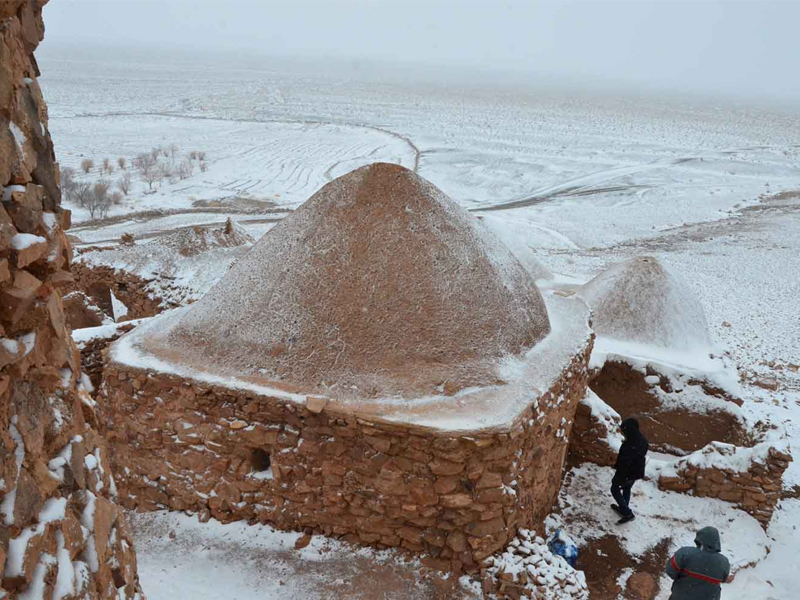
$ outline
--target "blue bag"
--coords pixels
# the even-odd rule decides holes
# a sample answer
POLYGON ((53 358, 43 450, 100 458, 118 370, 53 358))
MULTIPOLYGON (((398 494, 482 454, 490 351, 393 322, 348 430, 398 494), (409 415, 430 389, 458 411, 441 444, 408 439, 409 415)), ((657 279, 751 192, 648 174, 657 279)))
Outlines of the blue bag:
POLYGON ((565 534, 559 528, 553 535, 548 542, 548 547, 552 554, 563 557, 567 561, 570 566, 575 567, 578 556, 578 549, 574 542, 565 534))

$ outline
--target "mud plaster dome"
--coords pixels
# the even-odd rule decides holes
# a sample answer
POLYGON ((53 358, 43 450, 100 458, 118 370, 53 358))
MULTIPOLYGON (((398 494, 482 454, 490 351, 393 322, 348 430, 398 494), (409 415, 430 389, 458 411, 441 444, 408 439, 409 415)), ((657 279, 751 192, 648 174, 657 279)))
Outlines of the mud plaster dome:
POLYGON ((593 312, 594 329, 599 338, 609 338, 641 345, 685 352, 706 351, 712 346, 703 307, 687 283, 671 272, 654 257, 637 257, 611 267, 584 285, 580 293, 593 312))
POLYGON ((183 312, 176 324, 149 335, 147 350, 165 360, 196 367, 210 364, 223 373, 274 380, 304 391, 370 398, 388 396, 411 397, 503 382, 498 369, 506 356, 524 354, 551 331, 545 304, 531 277, 503 244, 433 185, 403 167, 380 163, 360 168, 326 185, 257 243, 204 298, 183 312))

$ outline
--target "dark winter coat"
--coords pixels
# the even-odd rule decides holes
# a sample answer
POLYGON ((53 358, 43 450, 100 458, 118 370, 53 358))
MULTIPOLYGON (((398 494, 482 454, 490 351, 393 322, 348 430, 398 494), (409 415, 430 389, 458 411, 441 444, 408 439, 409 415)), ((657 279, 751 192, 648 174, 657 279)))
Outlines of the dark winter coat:
POLYGON ((628 418, 622 421, 621 426, 625 439, 621 446, 615 466, 616 473, 614 479, 620 482, 631 481, 644 478, 645 474, 646 456, 649 449, 649 444, 645 437, 640 433, 638 421, 633 418, 628 418))
POLYGON ((697 533, 695 541, 697 547, 684 547, 678 550, 668 562, 666 568, 666 574, 674 580, 670 600, 719 600, 721 596, 721 585, 728 577, 730 573, 730 565, 728 560, 721 552, 720 536, 718 530, 713 527, 705 527, 697 533))

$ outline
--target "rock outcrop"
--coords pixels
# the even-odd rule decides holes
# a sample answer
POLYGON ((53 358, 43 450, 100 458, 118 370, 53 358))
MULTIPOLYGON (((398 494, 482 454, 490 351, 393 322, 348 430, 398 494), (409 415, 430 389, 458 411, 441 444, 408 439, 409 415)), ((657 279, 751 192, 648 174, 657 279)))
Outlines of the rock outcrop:
POLYGON ((107 444, 98 433, 95 404, 82 385, 80 357, 67 328, 60 290, 70 281, 71 251, 64 232, 70 224, 69 211, 61 210, 58 170, 47 125, 47 111, 36 77, 40 74, 33 54, 45 31, 40 12, 45 0, 6 0, 0 4, 0 183, 3 195, 0 210, 0 565, 2 597, 71 598, 141 598, 133 546, 123 513, 117 503, 107 444))

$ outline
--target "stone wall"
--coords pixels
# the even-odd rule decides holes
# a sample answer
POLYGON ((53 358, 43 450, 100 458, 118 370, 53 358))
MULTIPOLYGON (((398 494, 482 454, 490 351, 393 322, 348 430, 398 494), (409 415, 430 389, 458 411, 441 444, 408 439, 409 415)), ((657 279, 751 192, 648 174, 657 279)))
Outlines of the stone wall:
POLYGON ((112 316, 113 312, 111 305, 110 290, 128 308, 128 312, 123 320, 130 320, 154 316, 164 310, 161 299, 151 297, 147 291, 147 286, 150 282, 126 271, 102 265, 91 266, 80 262, 74 262, 71 267, 73 281, 67 288, 68 292, 79 291, 86 295, 107 315, 112 316))
POLYGON ((587 395, 578 405, 569 445, 568 461, 571 466, 589 462, 602 466, 614 466, 622 439, 620 431, 621 420, 618 414, 588 389, 587 395))
POLYGON ((792 458, 787 449, 780 449, 764 443, 752 449, 735 448, 726 444, 712 444, 695 454, 680 460, 670 468, 670 472, 661 474, 658 481, 659 487, 664 490, 683 492, 692 492, 695 496, 716 498, 733 503, 756 518, 766 530, 783 489, 782 476, 792 458))
POLYGON ((403 548, 425 556, 429 565, 443 570, 476 571, 480 561, 506 545, 519 527, 534 528, 550 510, 558 494, 571 426, 578 401, 586 394, 588 348, 564 370, 558 382, 521 415, 512 428, 501 431, 450 434, 420 427, 364 419, 308 402, 306 407, 247 392, 200 384, 165 375, 136 370, 113 363, 106 366, 104 377, 104 416, 120 475, 118 482, 125 506, 146 510, 165 508, 198 512, 204 520, 212 516, 224 522, 241 519, 270 523, 282 529, 310 529, 357 543, 403 548))
POLYGON ((80 352, 83 371, 89 378, 94 388, 98 390, 102 383, 104 366, 104 352, 107 347, 121 336, 134 328, 134 324, 123 324, 117 326, 113 333, 95 337, 84 342, 79 342, 78 345, 80 352))
POLYGON ((0 184, 3 193, 0 214, 0 407, 0 594, 2 598, 33 597, 50 598, 56 584, 71 598, 140 598, 135 552, 121 508, 116 503, 107 444, 98 433, 93 401, 80 386, 81 360, 66 326, 60 290, 71 279, 67 269, 72 254, 64 232, 69 226, 69 212, 61 209, 57 167, 47 124, 47 111, 36 79, 39 73, 33 52, 45 33, 40 11, 45 0, 6 0, 0 3, 0 184))

